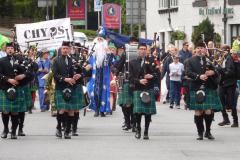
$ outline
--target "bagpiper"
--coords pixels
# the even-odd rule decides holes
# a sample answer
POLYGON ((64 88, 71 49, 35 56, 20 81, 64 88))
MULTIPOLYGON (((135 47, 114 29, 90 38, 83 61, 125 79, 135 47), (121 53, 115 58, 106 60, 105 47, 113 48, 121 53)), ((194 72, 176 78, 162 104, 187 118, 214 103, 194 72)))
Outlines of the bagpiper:
POLYGON ((56 84, 55 89, 55 103, 58 110, 57 119, 57 126, 56 137, 62 138, 61 125, 62 123, 66 123, 66 127, 64 133, 64 138, 67 139, 71 139, 70 130, 71 130, 71 126, 74 121, 74 114, 77 110, 82 109, 85 105, 83 94, 82 83, 83 75, 81 69, 82 68, 75 68, 73 61, 73 59, 69 57, 70 51, 70 42, 66 41, 63 41, 61 49, 61 55, 59 55, 55 60, 54 58, 53 66, 52 71, 53 69, 53 76, 56 84), (67 114, 67 116, 64 116, 65 111, 67 114))
POLYGON ((211 140, 215 139, 210 132, 214 114, 213 110, 218 111, 222 110, 222 106, 219 97, 217 93, 218 81, 218 74, 213 65, 206 57, 206 53, 205 46, 203 42, 199 42, 196 46, 196 55, 188 60, 186 69, 186 75, 191 78, 190 85, 190 96, 189 109, 195 111, 194 120, 197 128, 198 134, 197 140, 203 140, 203 136, 211 140), (203 122, 205 120, 206 126, 205 135, 204 132, 204 126, 203 122))
POLYGON ((130 61, 129 67, 130 77, 129 76, 130 82, 130 88, 133 95, 133 111, 136 117, 137 129, 136 133, 135 138, 140 139, 141 137, 141 118, 143 114, 145 117, 145 127, 143 139, 149 139, 148 133, 149 127, 151 120, 151 116, 156 113, 156 107, 154 91, 154 84, 157 79, 157 75, 151 61, 147 61, 145 55, 146 57, 146 52, 147 48, 146 44, 139 44, 138 49, 138 57, 135 59, 130 61))
POLYGON ((2 120, 4 127, 3 134, 2 132, 1 138, 7 138, 7 133, 8 135, 9 131, 8 125, 10 116, 11 116, 12 124, 11 139, 17 139, 16 130, 19 123, 19 117, 18 113, 21 112, 26 112, 29 105, 28 100, 32 98, 27 97, 28 93, 26 92, 28 92, 25 85, 24 86, 25 81, 31 77, 31 73, 24 71, 21 65, 20 65, 18 57, 14 55, 14 43, 7 43, 6 48, 6 50, 7 56, 0 59, 0 112, 2 112, 2 120))

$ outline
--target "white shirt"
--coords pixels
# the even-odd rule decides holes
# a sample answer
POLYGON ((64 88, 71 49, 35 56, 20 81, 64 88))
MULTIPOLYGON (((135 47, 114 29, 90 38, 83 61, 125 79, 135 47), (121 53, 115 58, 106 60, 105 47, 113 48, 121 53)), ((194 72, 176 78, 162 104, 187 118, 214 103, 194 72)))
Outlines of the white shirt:
POLYGON ((182 63, 178 62, 179 63, 172 62, 169 66, 170 74, 169 74, 171 82, 172 81, 181 81, 181 77, 184 70, 184 67, 182 63))
POLYGON ((4 51, 0 51, 0 58, 7 56, 7 55, 4 51))

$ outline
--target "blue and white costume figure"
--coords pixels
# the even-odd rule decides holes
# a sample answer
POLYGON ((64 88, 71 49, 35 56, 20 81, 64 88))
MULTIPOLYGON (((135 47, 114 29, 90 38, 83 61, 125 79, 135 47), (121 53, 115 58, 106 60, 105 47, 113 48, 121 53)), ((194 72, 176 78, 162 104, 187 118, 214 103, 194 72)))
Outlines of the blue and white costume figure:
POLYGON ((89 63, 92 67, 92 76, 88 83, 87 84, 87 92, 90 99, 90 103, 89 108, 95 110, 96 110, 96 105, 94 95, 94 91, 96 76, 96 66, 95 59, 92 55, 89 60, 89 63))
MULTIPOLYGON (((91 65, 93 66, 93 70, 92 79, 95 79, 94 88, 93 92, 90 93, 90 97, 93 98, 94 96, 94 101, 92 101, 90 108, 95 110, 96 113, 101 113, 101 116, 104 115, 104 112, 111 112, 110 103, 110 66, 112 62, 113 56, 114 55, 108 54, 108 45, 107 41, 103 38, 102 37, 98 37, 94 39, 93 43, 96 43, 93 56, 95 60, 95 64, 91 65)), ((98 117, 98 114, 94 115, 98 117)))

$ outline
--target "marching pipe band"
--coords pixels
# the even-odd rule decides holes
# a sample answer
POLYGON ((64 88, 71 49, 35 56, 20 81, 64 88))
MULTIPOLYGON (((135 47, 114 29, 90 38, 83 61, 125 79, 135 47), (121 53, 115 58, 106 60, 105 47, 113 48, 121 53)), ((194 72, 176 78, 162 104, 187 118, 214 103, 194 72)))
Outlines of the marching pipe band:
MULTIPOLYGON (((161 72, 161 67, 170 56, 161 57, 156 41, 156 34, 155 32, 153 44, 148 51, 145 44, 139 44, 134 57, 130 60, 129 54, 123 53, 120 59, 120 63, 112 67, 116 69, 114 74, 119 78, 116 79, 119 85, 119 92, 118 103, 122 108, 124 116, 124 121, 123 130, 127 131, 131 129, 136 133, 135 138, 141 138, 141 116, 145 115, 145 122, 144 139, 149 139, 148 132, 152 114, 156 114, 156 106, 155 101, 160 93, 161 86, 160 82, 161 72)), ((203 95, 191 96, 189 105, 190 109, 195 110, 194 120, 198 131, 198 140, 202 140, 204 136, 209 139, 214 139, 210 131, 213 118, 213 110, 221 110, 221 107, 216 90, 220 82, 220 98, 222 103, 232 108, 234 104, 229 104, 235 99, 225 99, 224 96, 231 97, 227 93, 229 89, 225 82, 230 83, 231 79, 231 91, 235 94, 236 81, 226 76, 231 68, 226 64, 231 61, 229 52, 231 48, 227 47, 221 49, 215 48, 208 48, 203 38, 203 44, 197 44, 197 56, 189 59, 186 65, 186 74, 190 79, 191 86, 190 91, 191 95, 202 93, 203 95), (203 119, 206 121, 206 132, 204 133, 203 119), (209 97, 217 96, 211 103, 209 97), (210 54, 209 50, 213 50, 213 54, 210 54), (198 87, 203 85, 204 88, 198 87), (202 66, 203 70, 199 70, 202 66)), ((83 89, 92 73, 92 66, 88 63, 95 50, 95 43, 88 54, 89 49, 85 47, 85 41, 83 46, 77 43, 63 42, 60 54, 53 61, 52 72, 55 85, 53 97, 57 110, 57 124, 56 137, 62 138, 62 128, 64 128, 64 138, 69 139, 73 136, 77 136, 77 127, 79 116, 79 110, 85 108, 89 103, 89 99, 83 89)), ((23 124, 26 110, 32 105, 29 83, 33 80, 33 76, 37 69, 36 62, 37 56, 37 45, 33 47, 29 45, 25 53, 21 53, 19 46, 16 42, 7 45, 7 58, 0 60, 0 65, 4 66, 0 71, 1 87, 0 96, 6 99, 7 104, 1 104, 0 109, 2 113, 4 128, 2 138, 6 138, 9 132, 8 125, 9 116, 12 116, 12 124, 11 139, 17 139, 16 130, 19 125, 18 136, 25 136, 23 129, 23 124), (19 92, 24 93, 24 101, 19 96, 19 92), (11 66, 8 74, 5 70, 10 63, 11 66), (11 104, 15 108, 8 108, 7 105, 11 104), (7 83, 8 88, 4 88, 7 83), (15 53, 12 53, 13 49, 15 53)), ((223 109, 223 115, 224 121, 218 125, 228 125, 230 122, 223 109)), ((233 111, 234 119, 233 127, 238 127, 238 120, 234 109, 233 111)), ((104 65, 109 62, 104 58, 104 65)))

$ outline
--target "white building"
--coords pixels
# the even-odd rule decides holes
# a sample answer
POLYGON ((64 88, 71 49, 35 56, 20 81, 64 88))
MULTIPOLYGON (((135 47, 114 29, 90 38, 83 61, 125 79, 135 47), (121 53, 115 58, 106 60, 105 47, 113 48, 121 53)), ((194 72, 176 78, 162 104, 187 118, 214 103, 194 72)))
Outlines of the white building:
POLYGON ((220 34, 222 38, 222 42, 224 42, 224 25, 223 20, 224 14, 222 13, 227 13, 226 34, 226 43, 231 44, 236 36, 240 34, 240 0, 226 0, 226 10, 224 10, 224 0, 146 0, 146 16, 147 38, 153 38, 154 32, 158 32, 160 39, 161 47, 167 46, 171 41, 171 31, 176 30, 184 31, 186 34, 186 41, 191 42, 191 35, 194 29, 200 22, 208 17, 213 24, 214 22, 215 32, 220 34), (167 4, 170 3, 170 5, 167 4))

